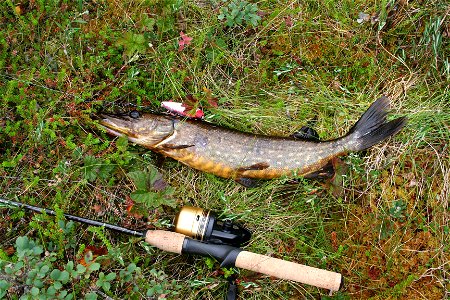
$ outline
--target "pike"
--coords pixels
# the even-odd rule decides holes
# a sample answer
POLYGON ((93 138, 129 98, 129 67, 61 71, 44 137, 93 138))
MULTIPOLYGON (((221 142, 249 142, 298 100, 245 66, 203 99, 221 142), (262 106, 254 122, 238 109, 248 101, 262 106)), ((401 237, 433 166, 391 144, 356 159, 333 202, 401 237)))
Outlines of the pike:
POLYGON ((225 178, 232 178, 242 183, 249 179, 270 179, 285 176, 306 176, 322 169, 335 158, 352 151, 362 151, 392 136, 401 130, 406 122, 406 118, 402 117, 386 122, 389 99, 383 96, 374 102, 345 136, 332 140, 324 141, 286 137, 268 136, 241 132, 225 128, 203 121, 156 114, 133 112, 122 114, 100 114, 100 123, 109 133, 115 136, 127 136, 130 141, 143 146, 153 151, 174 159, 193 168, 225 178))

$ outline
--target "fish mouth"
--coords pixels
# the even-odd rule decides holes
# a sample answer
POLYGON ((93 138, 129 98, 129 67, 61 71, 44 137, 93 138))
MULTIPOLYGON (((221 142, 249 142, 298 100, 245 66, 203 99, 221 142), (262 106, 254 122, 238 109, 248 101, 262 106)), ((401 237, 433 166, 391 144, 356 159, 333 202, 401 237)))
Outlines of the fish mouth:
POLYGON ((102 128, 105 129, 108 134, 112 134, 111 135, 120 137, 121 136, 125 136, 126 134, 115 130, 109 127, 102 125, 102 128))

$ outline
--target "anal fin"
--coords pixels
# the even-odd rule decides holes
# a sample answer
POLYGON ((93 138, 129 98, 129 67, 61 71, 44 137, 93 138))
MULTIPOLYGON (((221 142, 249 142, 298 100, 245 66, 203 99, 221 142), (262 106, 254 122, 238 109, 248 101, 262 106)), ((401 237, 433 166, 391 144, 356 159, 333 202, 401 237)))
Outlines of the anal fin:
POLYGON ((257 187, 261 185, 261 180, 250 178, 244 177, 240 177, 235 179, 236 182, 247 188, 253 188, 257 187))
POLYGON ((270 166, 269 164, 265 162, 260 162, 262 163, 257 163, 252 165, 238 168, 237 171, 238 173, 246 171, 255 170, 263 170, 269 168, 270 166))
POLYGON ((326 179, 333 178, 333 177, 335 174, 335 167, 332 159, 327 164, 320 169, 311 173, 305 175, 304 178, 309 179, 326 179))

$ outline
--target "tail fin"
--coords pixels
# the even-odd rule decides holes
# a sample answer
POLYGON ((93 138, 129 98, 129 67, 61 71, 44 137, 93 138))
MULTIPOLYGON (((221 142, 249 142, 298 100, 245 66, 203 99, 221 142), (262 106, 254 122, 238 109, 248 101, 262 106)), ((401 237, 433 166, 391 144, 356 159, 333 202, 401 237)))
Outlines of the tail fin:
POLYGON ((375 101, 362 116, 358 121, 350 130, 347 136, 349 140, 348 150, 359 151, 366 149, 384 140, 400 131, 406 123, 407 119, 403 117, 387 122, 386 123, 387 110, 389 107, 389 99, 383 95, 382 97, 375 101))

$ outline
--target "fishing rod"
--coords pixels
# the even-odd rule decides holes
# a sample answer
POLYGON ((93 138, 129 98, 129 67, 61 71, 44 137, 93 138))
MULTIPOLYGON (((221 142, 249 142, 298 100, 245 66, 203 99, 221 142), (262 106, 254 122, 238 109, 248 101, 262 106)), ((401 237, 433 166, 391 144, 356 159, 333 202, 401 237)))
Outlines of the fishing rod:
MULTIPOLYGON (((214 216, 200 208, 188 207, 183 207, 175 220, 175 232, 160 230, 148 230, 142 232, 107 223, 84 218, 64 213, 66 219, 94 226, 104 227, 114 231, 143 238, 147 243, 164 251, 180 254, 190 254, 213 257, 221 263, 220 267, 236 267, 276 277, 281 279, 290 280, 338 292, 343 283, 342 274, 304 265, 243 250, 239 246, 249 241, 249 232, 240 231, 244 228, 234 224, 222 224, 216 220, 214 216)), ((52 210, 23 203, 0 198, 0 203, 54 216, 56 213, 52 210)))

